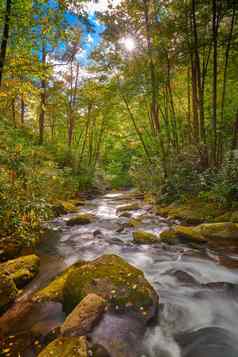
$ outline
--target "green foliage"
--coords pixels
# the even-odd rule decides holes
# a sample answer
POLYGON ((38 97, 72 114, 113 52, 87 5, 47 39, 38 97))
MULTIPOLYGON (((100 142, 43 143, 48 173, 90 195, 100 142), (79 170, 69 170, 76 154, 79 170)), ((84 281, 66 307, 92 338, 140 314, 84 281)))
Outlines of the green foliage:
POLYGON ((41 147, 28 142, 33 138, 24 131, 14 129, 3 121, 0 121, 1 140, 0 143, 0 225, 1 227, 0 234, 5 235, 14 235, 29 242, 35 238, 39 232, 43 221, 47 219, 51 216, 51 206, 58 198, 65 199, 71 197, 77 188, 77 180, 72 174, 72 169, 59 167, 54 157, 45 147, 41 147))

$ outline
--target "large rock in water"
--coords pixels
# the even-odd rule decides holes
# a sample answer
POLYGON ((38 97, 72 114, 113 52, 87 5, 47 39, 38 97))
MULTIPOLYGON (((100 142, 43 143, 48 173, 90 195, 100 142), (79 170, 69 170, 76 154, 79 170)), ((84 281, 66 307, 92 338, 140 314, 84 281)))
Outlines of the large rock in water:
POLYGON ((110 311, 115 312, 131 313, 146 323, 156 315, 158 304, 158 296, 153 288, 144 277, 142 272, 129 264, 117 255, 105 255, 72 271, 67 278, 64 289, 64 299, 63 297, 64 308, 66 312, 71 312, 79 302, 89 294, 93 293, 98 295, 107 301, 107 306, 110 311))
POLYGON ((140 244, 152 244, 160 242, 160 240, 158 236, 157 235, 150 232, 139 230, 134 232, 133 233, 133 239, 135 243, 140 244))
POLYGON ((183 241, 190 241, 198 243, 210 242, 217 241, 224 241, 222 242, 231 241, 238 241, 238 224, 233 223, 229 222, 225 222, 223 223, 216 223, 202 224, 195 227, 178 226, 172 227, 174 228, 168 230, 161 233, 160 237, 161 241, 173 244, 178 240, 183 241))
POLYGON ((3 271, 10 275, 10 276, 13 280, 18 288, 20 288, 24 286, 35 277, 39 270, 40 262, 40 258, 35 255, 27 255, 29 256, 25 256, 10 260, 4 263, 0 264, 0 271, 3 271))
POLYGON ((55 340, 48 345, 38 356, 39 357, 89 357, 87 342, 86 338, 84 337, 60 337, 55 340))
POLYGON ((196 230, 205 238, 212 240, 212 239, 223 240, 238 240, 238 224, 233 223, 229 222, 225 222, 223 223, 217 223, 203 224, 197 227, 196 230))
POLYGON ((4 272, 0 272, 0 314, 4 312, 7 308, 15 299, 17 295, 17 290, 16 286, 14 282, 8 274, 4 272))
POLYGON ((91 223, 95 220, 95 216, 91 214, 87 213, 82 213, 78 215, 69 219, 67 222, 68 227, 69 226, 82 225, 90 224, 91 223))
POLYGON ((60 274, 44 288, 39 290, 35 292, 32 298, 33 301, 41 302, 50 301, 63 303, 63 293, 65 284, 67 279, 71 272, 85 264, 86 263, 82 261, 78 261, 78 262, 74 264, 65 270, 64 272, 60 274))
POLYGON ((61 331, 62 335, 67 336, 76 336, 85 335, 90 332, 100 319, 105 310, 106 302, 103 298, 95 294, 88 294, 76 307, 66 319, 61 327, 61 331))

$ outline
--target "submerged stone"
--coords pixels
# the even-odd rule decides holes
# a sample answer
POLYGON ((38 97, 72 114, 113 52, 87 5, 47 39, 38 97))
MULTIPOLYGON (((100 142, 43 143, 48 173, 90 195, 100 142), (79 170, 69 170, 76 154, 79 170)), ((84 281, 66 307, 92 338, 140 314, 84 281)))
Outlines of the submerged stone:
POLYGON ((114 255, 105 255, 74 270, 68 276, 65 285, 63 298, 65 311, 71 312, 80 301, 90 293, 97 294, 107 301, 107 306, 111 311, 118 312, 132 313, 147 322, 154 317, 157 311, 158 303, 158 296, 153 288, 144 277, 143 272, 137 269, 118 256, 114 255))

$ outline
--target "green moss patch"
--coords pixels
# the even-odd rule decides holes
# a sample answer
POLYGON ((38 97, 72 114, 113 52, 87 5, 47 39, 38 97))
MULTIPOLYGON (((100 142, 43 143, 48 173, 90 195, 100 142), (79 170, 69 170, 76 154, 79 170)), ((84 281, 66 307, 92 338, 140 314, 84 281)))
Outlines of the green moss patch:
POLYGON ((86 337, 60 337, 55 340, 48 345, 38 356, 39 357, 89 357, 86 337))
POLYGON ((86 213, 82 213, 75 217, 73 217, 67 221, 67 225, 70 226, 79 225, 83 225, 92 223, 95 219, 95 216, 91 214, 86 213))
POLYGON ((78 262, 64 271, 64 272, 55 278, 49 285, 42 289, 36 292, 33 297, 33 300, 41 302, 48 301, 63 302, 63 291, 65 283, 69 275, 74 269, 78 268, 84 264, 86 263, 82 262, 78 262))
POLYGON ((68 276, 65 284, 64 293, 64 308, 66 312, 70 312, 84 297, 91 293, 95 293, 103 298, 107 301, 108 307, 114 311, 131 311, 135 312, 141 317, 146 320, 152 319, 156 311, 158 303, 158 296, 150 284, 146 280, 142 272, 129 264, 121 258, 115 255, 105 255, 72 271, 68 276))
POLYGON ((13 260, 10 260, 5 263, 0 264, 0 270, 5 272, 10 275, 10 276, 13 280, 18 288, 20 288, 24 286, 35 277, 39 270, 40 262, 40 258, 35 255, 27 255, 29 256, 25 256, 17 258, 13 260))
POLYGON ((150 232, 139 230, 134 232, 133 233, 133 239, 135 243, 140 244, 151 244, 158 243, 160 240, 160 238, 156 235, 150 232))

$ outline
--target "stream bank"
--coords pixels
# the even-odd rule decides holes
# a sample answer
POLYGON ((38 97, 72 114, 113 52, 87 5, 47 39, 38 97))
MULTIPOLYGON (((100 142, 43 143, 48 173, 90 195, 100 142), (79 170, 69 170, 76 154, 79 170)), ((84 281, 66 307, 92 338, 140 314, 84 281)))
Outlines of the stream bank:
POLYGON ((100 345, 104 345, 108 349, 108 342, 117 332, 118 342, 125 341, 125 348, 122 352, 117 349, 110 351, 110 356, 157 357, 209 357, 212 353, 220 357, 234 357, 238 355, 238 348, 236 332, 238 313, 237 288, 238 280, 238 253, 237 244, 231 243, 227 246, 219 245, 213 246, 178 241, 172 245, 159 241, 160 233, 171 228, 175 221, 163 218, 155 213, 152 206, 143 202, 141 198, 134 198, 126 193, 112 193, 89 201, 79 209, 80 214, 88 214, 94 219, 86 224, 68 224, 72 217, 78 216, 76 212, 61 216, 49 223, 49 233, 38 249, 37 253, 41 260, 41 266, 39 274, 29 285, 13 306, 0 319, 0 327, 3 337, 1 345, 3 356, 36 356, 47 342, 55 338, 51 336, 63 323, 66 317, 60 302, 50 301, 46 303, 32 304, 32 294, 48 285, 58 274, 79 261, 92 261, 103 255, 115 255, 121 257, 127 262, 144 273, 145 277, 153 287, 159 296, 160 306, 156 321, 144 331, 134 318, 129 317, 121 319, 120 312, 106 315, 94 329, 91 338, 100 345), (136 244, 132 233, 139 230, 147 232, 159 239, 151 244, 136 244))

